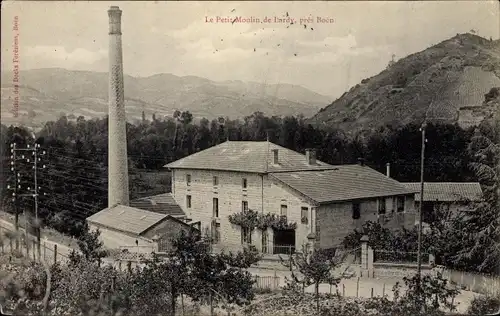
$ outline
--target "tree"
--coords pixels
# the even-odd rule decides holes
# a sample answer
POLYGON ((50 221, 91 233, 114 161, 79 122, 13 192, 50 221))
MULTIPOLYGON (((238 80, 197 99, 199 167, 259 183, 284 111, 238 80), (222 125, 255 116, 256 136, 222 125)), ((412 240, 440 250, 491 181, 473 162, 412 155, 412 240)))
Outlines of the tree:
POLYGON ((80 261, 82 257, 86 260, 90 262, 94 262, 100 264, 102 259, 108 255, 107 251, 103 249, 103 243, 99 239, 100 233, 99 229, 92 231, 90 231, 87 225, 84 232, 80 237, 78 241, 80 253, 74 250, 71 252, 70 257, 71 262, 74 263, 80 261))
POLYGON ((170 298, 169 307, 172 316, 176 316, 176 303, 177 299, 182 293, 186 293, 187 287, 192 281, 189 277, 189 266, 186 265, 182 257, 176 252, 172 252, 165 258, 161 258, 154 254, 152 259, 145 260, 145 266, 143 269, 142 274, 145 278, 142 283, 147 287, 147 291, 152 295, 153 293, 161 297, 170 298))
POLYGON ((398 282, 393 288, 394 298, 390 301, 387 297, 377 298, 373 298, 364 304, 366 309, 377 312, 369 315, 399 316, 397 315, 432 316, 443 316, 447 314, 442 310, 445 308, 453 310, 456 306, 452 304, 453 298, 457 296, 459 291, 455 289, 449 289, 447 285, 447 280, 443 279, 441 275, 434 276, 426 275, 420 278, 416 275, 410 278, 405 277, 404 280, 406 290, 401 296, 401 286, 398 282))
POLYGON ((282 264, 289 268, 295 282, 302 284, 303 288, 307 287, 314 284, 316 301, 317 312, 319 313, 319 285, 322 283, 328 283, 335 286, 339 283, 341 278, 333 275, 332 271, 343 262, 345 256, 346 255, 336 248, 334 256, 329 256, 326 252, 319 250, 314 251, 311 255, 308 255, 305 248, 301 253, 296 253, 290 256, 287 262, 280 257, 282 264))
POLYGON ((241 305, 247 303, 254 298, 253 287, 253 277, 246 269, 260 259, 255 249, 247 249, 242 252, 234 253, 226 253, 212 254, 209 250, 210 241, 202 238, 199 234, 187 233, 181 233, 178 239, 173 242, 174 248, 173 256, 178 258, 184 267, 187 267, 187 274, 183 275, 186 281, 184 285, 187 293, 195 300, 205 299, 210 297, 213 301, 218 302, 223 298, 223 303, 241 305))

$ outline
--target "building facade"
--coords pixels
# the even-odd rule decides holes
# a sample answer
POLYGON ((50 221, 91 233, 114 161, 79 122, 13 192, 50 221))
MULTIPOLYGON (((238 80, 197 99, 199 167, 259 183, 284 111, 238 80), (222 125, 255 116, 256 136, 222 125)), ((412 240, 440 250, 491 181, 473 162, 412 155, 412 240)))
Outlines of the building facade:
POLYGON ((166 165, 172 171, 172 196, 190 220, 201 222, 201 233, 212 237, 216 248, 230 250, 241 249, 242 245, 251 244, 264 253, 287 253, 312 243, 317 247, 328 248, 338 246, 344 237, 367 220, 377 220, 386 225, 397 227, 414 225, 413 192, 409 191, 396 181, 364 165, 333 166, 316 160, 314 151, 306 151, 305 155, 290 150, 269 142, 251 142, 229 141, 166 165), (290 227, 280 228, 255 229, 248 231, 228 220, 230 215, 241 214, 249 210, 262 214, 272 214, 280 218, 285 218, 290 227))
MULTIPOLYGON (((480 183, 476 182, 424 182, 422 213, 423 221, 428 223, 437 220, 436 214, 438 210, 447 211, 451 211, 451 216, 454 213, 471 211, 473 204, 481 201, 483 197, 483 192, 480 183)), ((419 210, 421 197, 420 198, 421 183, 401 183, 408 189, 416 192, 414 198, 414 208, 419 210)))
POLYGON ((183 221, 170 215, 159 213, 122 205, 116 205, 98 212, 87 218, 87 222, 90 230, 99 230, 100 234, 99 238, 106 249, 113 250, 118 250, 137 253, 149 254, 154 251, 155 253, 169 251, 172 247, 172 240, 179 236, 181 232, 198 231, 197 228, 183 221))

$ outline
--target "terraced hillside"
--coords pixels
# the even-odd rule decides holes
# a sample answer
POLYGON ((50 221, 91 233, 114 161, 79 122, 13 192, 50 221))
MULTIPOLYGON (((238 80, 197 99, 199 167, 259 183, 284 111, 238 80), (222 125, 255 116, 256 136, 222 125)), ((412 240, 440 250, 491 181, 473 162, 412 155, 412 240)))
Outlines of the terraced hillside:
POLYGON ((500 40, 491 41, 472 34, 456 34, 458 35, 420 52, 408 56, 399 60, 377 75, 363 80, 331 104, 320 111, 309 120, 313 124, 339 127, 349 131, 374 128, 387 124, 397 125, 416 121, 420 123, 427 114, 427 119, 449 122, 457 122, 464 126, 474 125, 490 115, 494 109, 484 103, 486 94, 494 87, 500 87, 500 40))

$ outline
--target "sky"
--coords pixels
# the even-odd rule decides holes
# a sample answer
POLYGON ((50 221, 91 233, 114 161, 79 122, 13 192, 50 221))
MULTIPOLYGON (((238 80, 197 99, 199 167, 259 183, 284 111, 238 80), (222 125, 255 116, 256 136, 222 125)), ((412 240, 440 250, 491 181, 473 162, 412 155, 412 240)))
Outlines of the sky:
POLYGON ((106 72, 108 68, 108 20, 107 9, 112 5, 118 5, 123 12, 122 19, 124 73, 134 76, 148 76, 160 73, 170 73, 180 76, 198 76, 217 81, 233 80, 252 81, 269 84, 284 83, 296 84, 325 95, 337 97, 363 79, 375 75, 385 68, 394 54, 397 59, 424 49, 456 35, 474 30, 477 35, 498 40, 500 26, 499 5, 498 1, 443 1, 387 2, 339 1, 235 2, 229 1, 211 2, 207 1, 95 2, 46 2, 2 2, 1 19, 1 66, 3 71, 13 70, 14 35, 17 35, 20 70, 55 67, 68 69, 106 72), (221 21, 224 17, 230 20, 240 16, 251 22, 229 23, 221 21), (296 19, 293 25, 277 22, 274 18, 287 18, 296 19), (13 31, 14 20, 16 16, 19 31, 13 31))

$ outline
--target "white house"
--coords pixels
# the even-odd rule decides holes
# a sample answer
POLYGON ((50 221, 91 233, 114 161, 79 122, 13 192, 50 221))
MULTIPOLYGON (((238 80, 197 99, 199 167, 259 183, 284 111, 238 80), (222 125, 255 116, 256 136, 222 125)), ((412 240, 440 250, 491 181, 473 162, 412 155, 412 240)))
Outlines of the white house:
POLYGON ((322 248, 330 248, 338 245, 348 233, 368 220, 377 221, 391 227, 412 227, 415 221, 414 202, 414 191, 409 190, 397 181, 362 164, 333 166, 317 160, 314 150, 307 150, 305 155, 266 141, 228 141, 219 145, 209 148, 166 165, 172 172, 172 196, 190 220, 201 221, 201 231, 212 236, 220 249, 238 249, 244 244, 251 243, 264 253, 284 253, 309 243, 322 248), (291 227, 247 232, 229 221, 228 216, 240 213, 250 209, 262 214, 273 214, 284 217, 291 227))

